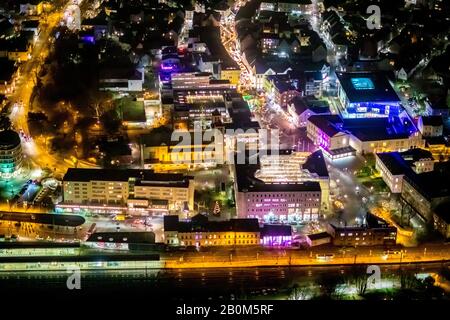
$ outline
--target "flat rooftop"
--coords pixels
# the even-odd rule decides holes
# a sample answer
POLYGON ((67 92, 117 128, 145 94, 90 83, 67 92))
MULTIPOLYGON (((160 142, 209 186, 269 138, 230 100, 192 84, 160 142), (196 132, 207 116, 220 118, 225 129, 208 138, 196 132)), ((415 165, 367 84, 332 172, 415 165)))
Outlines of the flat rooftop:
POLYGON ((318 128, 330 137, 332 137, 343 131, 338 127, 343 123, 341 118, 337 115, 313 115, 308 118, 308 121, 318 128))
POLYGON ((332 237, 326 232, 320 232, 322 233, 310 234, 306 236, 309 238, 309 239, 314 241, 315 240, 326 239, 332 237))
POLYGON ((409 119, 401 119, 397 117, 391 119, 385 118, 370 118, 348 119, 344 119, 343 128, 361 141, 378 141, 382 140, 405 139, 409 137, 413 133, 417 131, 417 129, 409 119))
POLYGON ((450 198, 450 187, 449 183, 450 179, 450 163, 448 160, 447 162, 435 163, 434 171, 411 175, 405 175, 404 180, 414 187, 420 194, 430 201, 435 198, 450 198))
POLYGON ((102 181, 116 181, 127 182, 130 178, 134 178, 137 180, 135 184, 136 185, 161 186, 188 187, 190 177, 183 174, 156 173, 152 170, 136 169, 93 169, 69 168, 63 179, 64 182, 79 182, 102 181))
POLYGON ((118 243, 146 243, 151 244, 155 243, 155 234, 152 232, 140 231, 142 232, 96 232, 90 235, 86 242, 97 242, 118 243))
POLYGON ((238 192, 320 192, 321 190, 319 182, 312 181, 308 181, 299 183, 267 183, 255 177, 255 172, 259 169, 259 165, 247 164, 235 164, 236 176, 236 180, 237 184, 238 192))
POLYGON ((211 221, 205 216, 201 214, 198 214, 188 221, 180 221, 177 215, 165 216, 164 219, 164 231, 191 232, 227 232, 231 231, 238 232, 260 232, 258 219, 232 219, 225 221, 211 221))
POLYGON ((400 99, 390 84, 385 74, 380 72, 360 72, 352 73, 337 72, 336 74, 339 82, 347 96, 350 103, 366 103, 370 102, 375 103, 399 103, 400 99))

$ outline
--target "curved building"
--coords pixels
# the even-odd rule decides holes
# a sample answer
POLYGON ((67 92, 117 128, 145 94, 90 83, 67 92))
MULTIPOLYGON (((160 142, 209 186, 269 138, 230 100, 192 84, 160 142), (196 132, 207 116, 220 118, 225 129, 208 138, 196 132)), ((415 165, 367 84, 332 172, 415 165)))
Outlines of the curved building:
POLYGON ((22 167, 23 157, 21 145, 21 140, 18 133, 14 131, 10 130, 5 130, 0 132, 0 177, 9 177, 13 175, 22 167))

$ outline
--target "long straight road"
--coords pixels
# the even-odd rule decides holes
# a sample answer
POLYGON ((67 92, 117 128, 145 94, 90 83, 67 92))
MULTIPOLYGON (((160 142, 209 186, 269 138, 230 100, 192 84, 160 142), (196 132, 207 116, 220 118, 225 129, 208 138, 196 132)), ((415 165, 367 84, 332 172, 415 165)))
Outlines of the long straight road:
POLYGON ((396 264, 421 263, 429 261, 434 261, 439 262, 446 261, 450 261, 450 244, 429 244, 411 248, 398 248, 387 250, 382 247, 367 247, 345 248, 330 246, 313 247, 305 250, 271 250, 260 248, 255 248, 251 249, 241 248, 234 250, 226 249, 202 252, 178 252, 165 254, 161 257, 167 268, 244 267, 271 266, 304 266, 337 265, 368 264, 396 264))

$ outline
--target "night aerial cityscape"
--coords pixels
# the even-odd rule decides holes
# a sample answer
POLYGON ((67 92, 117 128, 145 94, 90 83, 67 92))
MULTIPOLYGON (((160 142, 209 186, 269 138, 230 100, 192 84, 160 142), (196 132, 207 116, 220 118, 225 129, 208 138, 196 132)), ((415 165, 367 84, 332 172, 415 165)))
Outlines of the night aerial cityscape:
MULTIPOLYGON (((71 292, 129 294, 139 292, 156 299, 187 302, 206 301, 290 300, 364 300, 450 300, 450 0, 0 0, 0 287, 3 292, 71 292)), ((253 310, 233 308, 235 314, 268 313, 275 306, 253 304, 253 310)), ((208 312, 181 304, 180 315, 208 312)))

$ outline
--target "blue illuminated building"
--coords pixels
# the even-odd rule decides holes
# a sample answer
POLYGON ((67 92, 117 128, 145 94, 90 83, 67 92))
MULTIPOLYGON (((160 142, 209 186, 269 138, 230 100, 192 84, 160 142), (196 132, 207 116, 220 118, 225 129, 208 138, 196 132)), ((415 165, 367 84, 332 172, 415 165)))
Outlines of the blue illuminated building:
POLYGON ((85 35, 81 37, 81 38, 84 43, 91 44, 95 44, 95 39, 93 35, 85 35))
POLYGON ((350 73, 337 72, 338 97, 342 107, 341 114, 345 118, 389 117, 399 115, 401 106, 399 98, 384 74, 379 72, 348 72, 350 73))
POLYGON ((351 78, 351 80, 353 87, 357 90, 371 90, 375 89, 375 87, 371 79, 369 78, 351 78))

